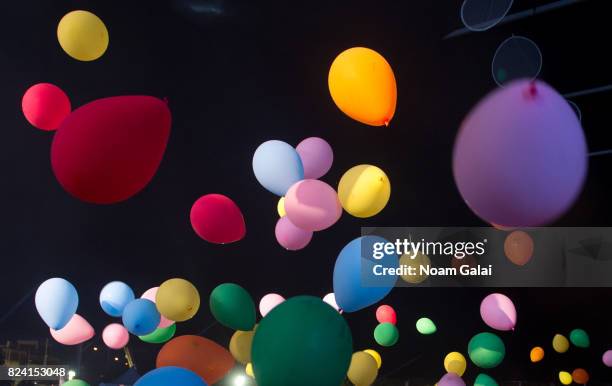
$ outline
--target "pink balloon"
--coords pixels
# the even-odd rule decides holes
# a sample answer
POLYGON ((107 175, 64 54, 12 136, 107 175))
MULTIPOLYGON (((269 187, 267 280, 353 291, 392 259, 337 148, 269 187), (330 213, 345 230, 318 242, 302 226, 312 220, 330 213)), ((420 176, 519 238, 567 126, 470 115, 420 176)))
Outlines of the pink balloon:
POLYGON ((50 329, 51 336, 59 343, 66 345, 74 345, 82 343, 92 338, 95 334, 93 327, 84 318, 77 314, 74 314, 70 320, 62 329, 58 330, 50 329))
POLYGON ((260 301, 259 306, 259 310, 263 318, 275 307, 285 301, 285 298, 278 294, 272 293, 264 296, 260 301))
MULTIPOLYGON (((159 287, 153 287, 144 292, 141 298, 149 300, 155 303, 155 299, 157 291, 158 291, 159 287)), ((168 327, 176 322, 171 320, 170 320, 165 317, 161 314, 160 322, 157 328, 163 328, 168 327)))
POLYGON ((377 308, 376 313, 376 318, 379 323, 390 323, 394 325, 397 323, 397 317, 396 312, 391 306, 387 305, 382 305, 377 308))
POLYGON ((465 386, 465 382, 463 381, 461 377, 454 373, 447 373, 438 381, 437 385, 440 386, 465 386))
POLYGON ((324 296, 322 300, 326 303, 328 304, 340 313, 341 313, 342 315, 343 311, 338 305, 335 298, 335 294, 333 293, 328 293, 328 294, 324 296))
POLYGON ((334 189, 324 182, 317 180, 307 179, 298 182, 291 186, 285 197, 285 205, 286 215, 293 224, 302 229, 312 231, 319 231, 328 228, 338 221, 342 213, 342 208, 336 192, 334 189))
POLYGON ((122 325, 117 323, 113 323, 106 326, 102 333, 102 337, 103 341, 109 348, 114 349, 121 349, 127 345, 129 341, 129 333, 127 329, 122 325))
POLYGON ((603 355, 602 359, 604 364, 608 367, 612 367, 612 350, 607 350, 603 355))
POLYGON ((62 89, 52 84, 48 83, 40 83, 30 87, 23 96, 22 101, 22 110, 28 122, 38 129, 49 131, 56 130, 62 122, 71 112, 71 104, 69 99, 62 89))
POLYGON ((302 229, 294 225, 286 215, 278 219, 275 229, 276 238, 279 244, 288 250, 294 251, 302 249, 308 245, 312 238, 313 232, 302 229))
POLYGON ((516 324, 517 316, 515 307, 511 299, 504 295, 499 293, 494 293, 485 297, 481 303, 480 309, 480 313, 483 320, 488 326, 494 329, 504 331, 513 330, 516 324))
POLYGON ((297 145, 296 150, 301 158, 304 170, 304 179, 318 179, 327 173, 331 168, 333 161, 333 151, 328 142, 321 138, 317 137, 311 137, 303 140, 297 145))

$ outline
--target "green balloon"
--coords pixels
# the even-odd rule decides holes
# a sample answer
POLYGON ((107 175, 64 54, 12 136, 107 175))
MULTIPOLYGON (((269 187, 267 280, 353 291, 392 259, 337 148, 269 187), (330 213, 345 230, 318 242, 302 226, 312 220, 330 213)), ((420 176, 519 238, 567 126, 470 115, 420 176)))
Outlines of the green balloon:
POLYGON ((209 302, 211 311, 216 320, 221 324, 235 330, 249 331, 253 329, 256 319, 256 309, 253 301, 250 295, 245 289, 238 285, 233 283, 225 283, 218 286, 212 291, 209 302))
POLYGON ((476 377, 474 384, 474 386, 498 386, 498 384, 495 379, 486 374, 482 373, 476 377))
POLYGON ((319 298, 308 296, 299 296, 288 299, 271 310, 260 322, 255 332, 252 344, 252 364, 258 386, 340 386, 345 378, 351 361, 353 348, 351 332, 344 318, 333 308, 319 298))
POLYGON ((423 317, 425 318, 420 318, 416 323, 416 328, 418 332, 424 335, 429 335, 434 333, 438 330, 435 324, 431 319, 427 318, 423 317))
POLYGON ((576 346, 582 348, 588 348, 590 345, 590 339, 588 334, 585 330, 581 329, 575 329, 570 332, 569 340, 576 346))
POLYGON ((77 379, 73 379, 64 383, 63 382, 63 386, 90 386, 88 383, 82 380, 77 379))
POLYGON ((375 328, 374 333, 374 337, 377 343, 382 346, 387 347, 392 346, 398 341, 399 337, 399 332, 395 325, 391 323, 386 322, 380 324, 375 328))
POLYGON ((143 336, 138 337, 143 341, 149 343, 164 343, 169 340, 173 337, 176 331, 176 323, 164 328, 158 328, 151 333, 143 336))
POLYGON ((468 354, 473 363, 479 367, 484 368, 493 368, 499 365, 503 360, 505 356, 505 346, 502 340, 495 334, 487 332, 483 332, 476 335, 471 339, 468 345, 468 354))

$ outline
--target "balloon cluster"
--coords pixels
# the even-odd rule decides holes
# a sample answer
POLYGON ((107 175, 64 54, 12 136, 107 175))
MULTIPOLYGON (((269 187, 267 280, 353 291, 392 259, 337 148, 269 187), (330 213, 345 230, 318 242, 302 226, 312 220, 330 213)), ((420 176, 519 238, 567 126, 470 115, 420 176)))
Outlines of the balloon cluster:
POLYGON ((395 345, 399 339, 399 331, 396 326, 397 320, 396 312, 390 305, 380 305, 376 311, 376 318, 379 324, 377 326, 374 331, 374 337, 376 342, 381 346, 388 347, 395 345))

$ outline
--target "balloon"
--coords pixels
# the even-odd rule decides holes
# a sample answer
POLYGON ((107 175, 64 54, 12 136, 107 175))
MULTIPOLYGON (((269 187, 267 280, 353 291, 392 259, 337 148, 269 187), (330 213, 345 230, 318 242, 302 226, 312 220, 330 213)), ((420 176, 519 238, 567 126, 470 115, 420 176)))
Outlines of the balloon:
POLYGON ((588 348, 590 345, 590 339, 588 334, 585 330, 581 329, 575 329, 570 332, 569 340, 570 338, 571 343, 578 347, 583 348, 588 348))
POLYGON ((229 198, 220 194, 208 194, 199 198, 193 205, 191 209, 190 216, 191 225, 198 236, 205 240, 213 243, 222 244, 230 243, 241 240, 245 236, 246 228, 243 216, 241 211, 235 203, 229 198))
POLYGON ((155 331, 160 322, 160 314, 157 309, 155 303, 147 299, 135 299, 126 305, 123 312, 122 317, 123 324, 127 328, 129 332, 135 335, 146 335, 155 331))
MULTIPOLYGON (((150 300, 151 301, 155 303, 156 299, 157 292, 159 288, 160 287, 154 287, 144 292, 141 298, 150 300)), ((157 328, 159 329, 163 329, 170 326, 174 324, 175 322, 169 319, 162 315, 161 314, 160 323, 157 328)))
POLYGON ((421 318, 417 320, 416 324, 416 328, 418 332, 424 335, 429 335, 434 333, 438 330, 435 324, 431 319, 427 318, 421 318))
POLYGON ((95 100, 76 109, 63 121, 55 134, 51 148, 51 162, 54 174, 63 188, 72 195, 86 202, 101 204, 109 204, 123 201, 138 193, 150 182, 156 172, 164 154, 170 131, 171 117, 167 104, 156 98, 148 96, 119 96, 95 100))
POLYGON ((336 57, 330 68, 328 79, 328 83, 331 96, 337 107, 348 116, 362 123, 373 126, 388 125, 394 115, 397 97, 397 90, 395 78, 392 70, 385 58, 375 51, 365 47, 354 47, 344 51, 336 57))
POLYGON ((331 168, 333 161, 333 151, 328 142, 321 138, 317 137, 309 137, 300 142, 295 148, 298 153, 302 162, 304 170, 304 179, 318 179, 325 175, 331 168))
POLYGON ((171 324, 170 326, 162 328, 158 328, 152 332, 146 335, 139 336, 140 340, 149 343, 154 343, 158 344, 167 342, 169 340, 175 335, 176 331, 176 324, 171 324))
POLYGON ((76 10, 66 14, 60 21, 57 28, 57 35, 59 43, 63 50, 72 58, 82 61, 92 61, 97 59, 105 53, 109 43, 109 36, 108 31, 102 20, 92 13, 84 10, 76 10))
POLYGON ((256 319, 256 311, 254 303, 249 293, 242 287, 233 283, 225 283, 216 287, 212 292, 210 296, 209 303, 212 314, 219 323, 227 327, 237 330, 247 331, 253 329, 256 319))
POLYGON ((438 381, 437 385, 440 386, 465 386, 465 382, 463 381, 461 377, 454 373, 447 373, 438 381))
POLYGON ((137 380, 134 386, 166 386, 170 385, 191 386, 207 386, 207 383, 202 380, 202 378, 190 370, 173 366, 163 367, 150 371, 137 380))
POLYGON ((399 332, 396 326, 390 323, 385 322, 380 324, 375 328, 374 333, 374 337, 377 343, 382 346, 387 347, 393 346, 397 342, 399 338, 399 332))
POLYGON ((370 355, 375 359, 377 366, 377 367, 379 370, 382 365, 382 359, 379 353, 376 351, 372 349, 367 349, 362 352, 364 352, 370 355))
POLYGON ((62 386, 90 386, 88 383, 82 380, 77 379, 73 379, 63 383, 62 386))
POLYGON ((285 204, 286 216, 295 226, 308 231, 319 231, 330 227, 338 221, 342 213, 342 209, 337 194, 334 189, 324 182, 310 179, 300 181, 290 187, 285 196, 285 204))
POLYGON ((255 176, 258 181, 264 188, 278 196, 284 196, 289 188, 294 184, 304 178, 304 169, 299 155, 295 149, 290 145, 282 141, 276 140, 271 140, 261 144, 256 150, 253 157, 252 165, 255 176))
POLYGON ((343 311, 338 305, 336 301, 334 293, 328 293, 328 294, 324 296, 322 300, 333 308, 341 314, 343 313, 343 311))
POLYGON ((283 217, 287 214, 286 213, 284 205, 285 201, 285 197, 284 196, 280 198, 277 204, 277 210, 279 217, 283 217))
POLYGON ((251 362, 251 355, 252 341, 254 336, 255 330, 247 331, 235 331, 231 338, 229 345, 229 350, 235 360, 245 365, 251 362))
POLYGON ((587 371, 581 368, 576 368, 572 373, 572 378, 575 383, 583 385, 587 384, 589 380, 589 375, 587 371))
POLYGON ((62 329, 58 330, 50 329, 51 336, 59 343, 66 345, 76 345, 84 342, 92 338, 95 334, 93 327, 84 318, 77 314, 74 314, 70 320, 62 329))
POLYGON ((536 346, 530 351, 530 358, 531 362, 535 363, 541 361, 544 357, 545 354, 543 348, 536 346))
POLYGON ((347 374, 348 378, 353 384, 361 386, 368 386, 374 383, 378 374, 378 366, 376 360, 370 354, 363 352, 357 352, 353 354, 347 374))
MULTIPOLYGON (((192 371, 201 377, 207 384, 213 384, 217 382, 221 379, 231 370, 235 363, 231 354, 224 348, 211 340, 200 336, 190 335, 184 335, 172 339, 162 347, 157 356, 156 363, 156 367, 161 368, 168 366, 177 366, 192 371)), ((178 382, 171 382, 167 385, 183 385, 178 382)))
POLYGON ((560 381, 563 385, 570 385, 572 382, 572 376, 569 372, 561 371, 560 371, 558 376, 560 381))
POLYGON ((200 306, 200 297, 197 289, 189 281, 178 278, 174 278, 166 281, 160 286, 156 294, 155 303, 160 314, 173 321, 185 321, 191 319, 197 312, 200 306))
POLYGON ((454 373, 460 377, 463 375, 466 369, 467 365, 466 359, 461 353, 457 352, 452 352, 447 354, 444 360, 444 366, 445 370, 449 373, 454 373))
POLYGON ((122 325, 117 323, 113 323, 106 326, 102 333, 102 337, 103 341, 109 348, 118 350, 121 349, 127 345, 129 341, 129 333, 127 329, 122 325))
POLYGON ((118 281, 114 281, 105 285, 101 291, 99 296, 99 300, 101 307, 106 314, 115 317, 119 317, 121 316, 126 305, 135 299, 134 291, 125 283, 118 281))
POLYGON ((602 359, 602 360, 605 366, 610 367, 612 367, 612 350, 608 350, 603 354, 602 359))
POLYGON ((481 373, 476 377, 475 381, 474 386, 498 386, 498 384, 496 380, 488 375, 487 374, 481 373))
POLYGON ((505 354, 505 346, 502 340, 495 334, 487 332, 483 332, 476 335, 471 339, 468 345, 468 353, 472 362, 479 367, 484 368, 493 368, 499 365, 503 361, 505 354))
POLYGON ((271 293, 266 295, 260 300, 259 304, 259 308, 260 314, 264 317, 275 307, 284 301, 285 299, 284 297, 278 294, 271 293))
POLYGON ((377 308, 376 313, 376 318, 379 323, 383 323, 387 322, 395 325, 397 321, 397 316, 395 311, 391 306, 387 305, 382 305, 377 308))
POLYGON ((533 240, 529 234, 523 231, 518 230, 509 233, 504 242, 504 252, 507 258, 514 264, 518 266, 522 266, 528 263, 532 258, 534 250, 534 245, 533 240))
POLYGON ((22 99, 22 111, 28 122, 36 128, 49 131, 56 130, 64 119, 71 113, 71 104, 67 95, 58 87, 49 83, 40 83, 30 87, 25 93, 22 99))
POLYGON ((560 334, 556 334, 553 338, 552 345, 554 350, 558 353, 565 353, 569 348, 569 342, 566 337, 560 334))
POLYGON ((249 377, 254 378, 254 375, 252 363, 248 363, 245 368, 245 372, 249 377))
POLYGON ((431 261, 428 256, 418 252, 415 257, 413 254, 405 254, 400 257, 399 264, 407 274, 401 275, 401 279, 405 282, 412 284, 419 284, 423 282, 428 278, 428 274, 425 272, 421 272, 421 267, 428 267, 431 265, 431 261), (414 274, 407 273, 414 270, 414 274))
POLYGON ((353 167, 343 174, 338 186, 338 196, 343 208, 353 216, 363 218, 371 217, 382 211, 387 204, 389 200, 391 192, 391 187, 389 179, 383 170, 375 166, 362 164, 353 167))
POLYGON ((475 214, 488 223, 501 224, 508 227, 521 227, 545 225, 560 217, 574 202, 581 190, 587 172, 587 148, 582 128, 572 108, 562 96, 544 82, 523 80, 514 82, 489 94, 470 112, 463 122, 455 142, 453 158, 453 169, 455 181, 462 197, 475 214), (551 139, 555 145, 551 147, 551 139))
POLYGON ((294 225, 288 217, 285 216, 278 219, 275 229, 275 235, 278 242, 281 246, 288 250, 294 251, 302 249, 308 245, 311 240, 313 235, 312 231, 305 230, 294 225))
POLYGON ((42 283, 38 288, 35 295, 35 303, 37 311, 45 323, 51 328, 55 330, 59 330, 65 327, 70 321, 75 314, 78 306, 79 300, 78 294, 74 286, 69 282, 62 278, 51 278, 42 283))
POLYGON ((253 368, 258 385, 265 386, 287 386, 340 385, 345 378, 352 357, 352 339, 350 329, 342 316, 318 298, 307 296, 299 296, 288 299, 273 309, 260 323, 255 333, 252 349, 253 368))
POLYGON ((480 308, 480 314, 484 322, 491 328, 502 331, 514 330, 517 318, 516 310, 512 300, 505 295, 498 293, 494 293, 485 297, 481 303, 480 308))

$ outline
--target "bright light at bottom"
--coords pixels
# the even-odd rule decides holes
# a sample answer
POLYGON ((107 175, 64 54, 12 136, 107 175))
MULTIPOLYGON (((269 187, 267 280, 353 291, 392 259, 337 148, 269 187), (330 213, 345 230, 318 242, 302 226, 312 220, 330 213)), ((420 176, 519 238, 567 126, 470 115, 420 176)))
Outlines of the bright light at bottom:
POLYGON ((76 372, 73 370, 69 370, 68 375, 69 380, 71 380, 76 376, 76 372))
POLYGON ((234 386, 242 386, 246 385, 248 380, 246 376, 242 375, 237 375, 234 379, 234 386))

